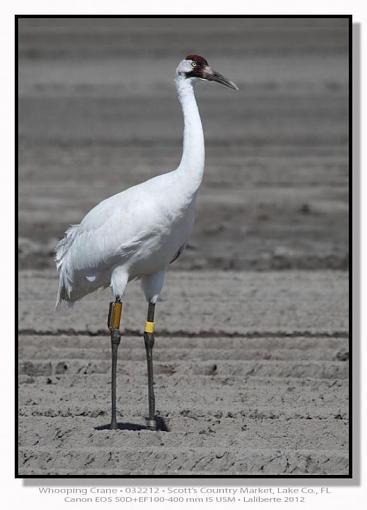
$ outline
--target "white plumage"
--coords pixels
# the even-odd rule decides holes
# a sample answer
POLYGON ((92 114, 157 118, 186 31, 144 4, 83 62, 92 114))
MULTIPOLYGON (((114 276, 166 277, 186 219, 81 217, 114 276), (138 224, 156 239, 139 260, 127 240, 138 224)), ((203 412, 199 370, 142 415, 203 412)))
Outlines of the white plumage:
POLYGON ((212 70, 201 56, 189 56, 178 65, 176 72, 176 86, 184 117, 184 139, 182 159, 177 169, 155 177, 104 200, 91 210, 83 219, 80 224, 71 226, 56 247, 56 264, 59 275, 58 304, 63 300, 73 302, 102 287, 111 286, 114 297, 122 298, 128 281, 138 278, 142 278, 142 284, 147 300, 155 304, 163 285, 165 271, 167 267, 183 249, 191 233, 194 221, 195 198, 202 179, 204 167, 204 140, 202 127, 193 89, 193 82, 199 78, 219 82, 232 88, 237 88, 234 84, 212 70))

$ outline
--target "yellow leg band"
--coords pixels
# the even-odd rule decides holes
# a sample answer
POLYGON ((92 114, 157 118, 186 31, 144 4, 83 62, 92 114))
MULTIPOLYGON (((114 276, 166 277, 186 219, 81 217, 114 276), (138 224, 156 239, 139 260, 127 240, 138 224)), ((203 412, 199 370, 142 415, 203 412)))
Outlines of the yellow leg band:
POLYGON ((154 322, 147 321, 145 324, 144 328, 144 332, 149 333, 153 333, 154 331, 154 322))
POLYGON ((122 309, 122 303, 118 302, 113 302, 115 303, 111 303, 110 315, 109 326, 110 329, 119 329, 120 325, 122 309))

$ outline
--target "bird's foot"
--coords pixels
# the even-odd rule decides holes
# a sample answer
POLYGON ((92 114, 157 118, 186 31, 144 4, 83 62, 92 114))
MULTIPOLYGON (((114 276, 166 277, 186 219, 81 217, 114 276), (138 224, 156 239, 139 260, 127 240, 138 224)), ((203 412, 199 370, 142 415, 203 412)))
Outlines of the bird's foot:
POLYGON ((157 429, 157 422, 155 418, 151 419, 152 418, 146 418, 146 421, 147 427, 149 430, 156 431, 157 429))
POLYGON ((109 426, 110 430, 117 430, 118 428, 117 422, 111 422, 110 427, 109 426))

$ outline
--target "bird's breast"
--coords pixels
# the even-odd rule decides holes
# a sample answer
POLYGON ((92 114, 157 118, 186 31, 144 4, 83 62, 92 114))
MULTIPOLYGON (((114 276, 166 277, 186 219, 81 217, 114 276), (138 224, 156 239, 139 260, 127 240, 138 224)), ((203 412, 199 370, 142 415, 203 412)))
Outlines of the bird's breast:
POLYGON ((178 251, 187 241, 191 233, 194 223, 195 209, 193 201, 185 207, 179 204, 175 207, 171 205, 170 207, 165 206, 159 207, 159 213, 156 213, 153 221, 148 221, 147 229, 142 237, 138 248, 130 261, 130 271, 134 277, 143 274, 148 274, 159 271, 164 270, 176 255, 178 251))

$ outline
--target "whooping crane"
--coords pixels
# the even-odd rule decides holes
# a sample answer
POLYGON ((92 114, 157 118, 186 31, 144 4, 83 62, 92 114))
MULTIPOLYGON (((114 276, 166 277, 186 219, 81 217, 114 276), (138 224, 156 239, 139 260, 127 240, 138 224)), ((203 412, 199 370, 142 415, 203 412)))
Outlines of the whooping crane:
POLYGON ((102 201, 83 218, 80 224, 71 226, 62 240, 57 244, 55 257, 59 280, 57 306, 61 301, 74 302, 99 288, 111 287, 115 301, 110 303, 108 326, 111 334, 112 362, 111 396, 112 404, 111 430, 118 428, 116 417, 116 379, 117 351, 121 336, 119 329, 122 309, 122 301, 127 283, 131 280, 140 278, 148 305, 147 319, 144 329, 144 336, 147 360, 149 413, 147 427, 154 430, 157 426, 153 385, 153 368, 152 351, 154 343, 154 320, 155 306, 161 291, 168 265, 179 257, 187 242, 193 227, 196 196, 203 177, 205 152, 202 126, 193 88, 194 83, 198 80, 215 81, 230 88, 239 90, 235 84, 211 68, 206 59, 198 55, 189 55, 177 66, 175 83, 184 118, 183 152, 179 166, 175 170, 152 178, 102 201))

